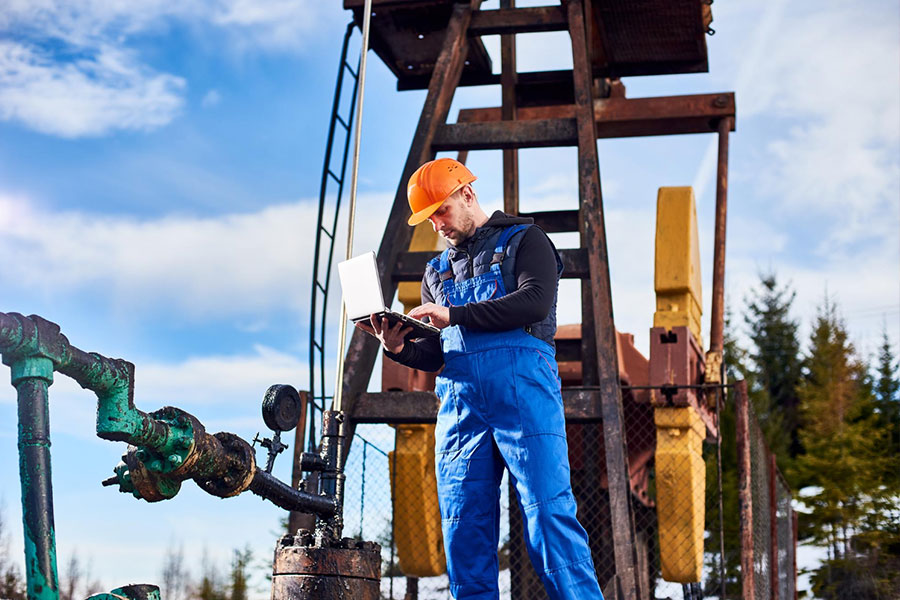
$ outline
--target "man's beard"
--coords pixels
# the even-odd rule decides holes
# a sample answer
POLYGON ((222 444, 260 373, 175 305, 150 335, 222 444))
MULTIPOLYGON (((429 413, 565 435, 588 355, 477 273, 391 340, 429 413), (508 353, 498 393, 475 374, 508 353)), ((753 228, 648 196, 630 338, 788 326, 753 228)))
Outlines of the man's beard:
POLYGON ((456 239, 453 239, 445 233, 443 237, 453 246, 457 246, 469 239, 475 228, 474 225, 474 219, 469 215, 465 215, 460 222, 460 227, 451 229, 450 232, 454 235, 456 239))

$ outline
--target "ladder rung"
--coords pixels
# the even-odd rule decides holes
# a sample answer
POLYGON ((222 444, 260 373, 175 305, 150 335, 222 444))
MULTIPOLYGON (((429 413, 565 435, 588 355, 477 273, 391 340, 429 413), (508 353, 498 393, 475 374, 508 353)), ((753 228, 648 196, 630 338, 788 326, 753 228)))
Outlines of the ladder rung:
POLYGON ((341 184, 342 180, 330 169, 328 169, 327 172, 334 180, 336 183, 341 184))
POLYGON ((351 75, 354 79, 358 79, 358 75, 357 73, 351 66, 348 62, 344 61, 344 67, 349 71, 351 75))
POLYGON ((496 121, 492 122, 447 124, 439 127, 432 142, 432 149, 436 151, 457 150, 473 150, 571 146, 577 145, 577 126, 575 118, 561 118, 523 121, 496 121))
POLYGON ((330 239, 334 239, 334 237, 332 233, 328 230, 323 227, 320 228, 320 229, 322 233, 323 233, 330 239))
POLYGON ((473 11, 468 31, 469 35, 512 34, 568 30, 568 24, 566 10, 561 6, 546 6, 542 7, 534 7, 473 11))
POLYGON ((324 293, 326 293, 327 290, 325 288, 319 281, 316 281, 316 287, 322 291, 324 293))
POLYGON ((313 341, 312 344, 314 347, 320 351, 323 351, 323 348, 321 344, 320 345, 318 341, 313 341))
POLYGON ((345 130, 349 130, 349 126, 344 120, 341 116, 336 114, 335 119, 342 125, 345 130))

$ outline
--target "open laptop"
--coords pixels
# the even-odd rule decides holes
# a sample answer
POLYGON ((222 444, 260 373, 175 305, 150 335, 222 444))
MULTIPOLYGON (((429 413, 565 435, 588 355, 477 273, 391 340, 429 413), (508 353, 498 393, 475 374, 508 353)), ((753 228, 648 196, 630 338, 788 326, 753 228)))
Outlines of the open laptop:
POLYGON ((375 253, 370 251, 364 254, 339 263, 338 270, 348 317, 354 323, 369 320, 370 314, 386 318, 392 327, 399 320, 406 326, 414 328, 408 335, 407 340, 440 335, 440 330, 434 326, 394 311, 384 305, 384 297, 382 291, 375 253))

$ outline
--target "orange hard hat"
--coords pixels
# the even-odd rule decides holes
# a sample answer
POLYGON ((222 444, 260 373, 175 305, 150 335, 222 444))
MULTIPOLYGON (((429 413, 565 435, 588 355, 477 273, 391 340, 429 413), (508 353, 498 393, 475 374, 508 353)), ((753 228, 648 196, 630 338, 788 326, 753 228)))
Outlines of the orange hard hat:
POLYGON ((413 173, 408 182, 408 201, 413 214, 408 221, 408 225, 416 225, 428 219, 441 205, 449 197, 461 188, 477 179, 463 164, 456 160, 449 158, 440 158, 423 164, 413 173))

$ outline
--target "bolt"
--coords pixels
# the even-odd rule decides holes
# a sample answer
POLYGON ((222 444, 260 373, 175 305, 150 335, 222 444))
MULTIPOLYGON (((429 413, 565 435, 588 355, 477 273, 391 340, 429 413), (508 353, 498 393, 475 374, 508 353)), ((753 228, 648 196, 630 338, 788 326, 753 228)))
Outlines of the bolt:
POLYGON ((146 465, 149 470, 158 471, 162 470, 162 463, 158 460, 154 460, 146 464, 146 465))
POLYGON ((176 467, 181 465, 183 461, 182 457, 177 454, 173 454, 168 457, 168 462, 175 466, 176 467))

